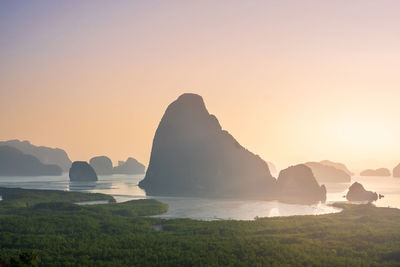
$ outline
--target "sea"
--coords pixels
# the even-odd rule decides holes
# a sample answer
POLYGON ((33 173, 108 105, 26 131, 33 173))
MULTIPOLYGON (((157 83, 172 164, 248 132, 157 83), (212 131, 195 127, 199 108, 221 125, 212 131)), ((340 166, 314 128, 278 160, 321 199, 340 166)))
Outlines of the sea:
POLYGON ((97 182, 69 182, 68 172, 60 176, 45 176, 11 177, 4 176, 0 178, 0 187, 35 189, 42 189, 72 191, 102 193, 111 195, 115 198, 117 202, 121 202, 138 199, 154 198, 168 204, 169 206, 168 212, 157 216, 163 218, 188 218, 200 220, 253 220, 258 217, 268 217, 302 215, 316 215, 340 212, 340 209, 330 206, 334 202, 343 202, 347 200, 344 197, 350 185, 356 181, 361 183, 368 191, 369 189, 385 196, 373 203, 380 207, 385 207, 400 208, 400 178, 386 177, 370 177, 352 176, 352 183, 338 184, 325 184, 327 188, 327 202, 313 205, 305 205, 287 204, 276 201, 249 200, 235 199, 221 199, 176 197, 146 196, 146 192, 137 186, 139 181, 143 179, 144 175, 119 175, 99 176, 97 182))

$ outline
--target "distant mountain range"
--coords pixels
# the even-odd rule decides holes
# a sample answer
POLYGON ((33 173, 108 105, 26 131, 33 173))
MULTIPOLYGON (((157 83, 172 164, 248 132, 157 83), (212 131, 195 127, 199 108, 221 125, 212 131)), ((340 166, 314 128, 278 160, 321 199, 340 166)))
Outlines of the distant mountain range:
POLYGON ((22 153, 22 152, 15 148, 10 146, 0 145, 0 176, 57 176, 62 174, 62 169, 58 165, 52 164, 44 164, 41 162, 34 156, 22 153))
MULTIPOLYGON (((0 141, 0 147, 7 147, 2 149, 2 157, 0 160, 0 174, 28 176, 47 175, 61 175, 62 172, 69 172, 72 162, 65 151, 59 148, 53 148, 42 146, 37 146, 32 144, 28 141, 10 140, 8 141, 0 141), (12 158, 21 165, 10 164, 8 160, 12 158), (46 166, 51 166, 49 170, 46 166), (20 157, 17 159, 16 155, 20 157)), ((113 167, 111 161, 108 157, 102 156, 100 157, 96 157, 91 159, 90 163, 99 175, 124 174, 142 174, 145 170, 145 166, 132 157, 128 158, 127 161, 120 161, 118 166, 113 167)), ((75 169, 79 169, 81 165, 77 164, 75 169)))
POLYGON ((63 171, 67 172, 71 166, 72 162, 69 158, 67 154, 64 150, 57 148, 53 148, 42 146, 37 146, 33 145, 28 141, 10 140, 8 141, 0 141, 0 146, 8 146, 13 147, 25 154, 31 155, 39 159, 41 163, 46 164, 52 164, 60 166, 63 171))

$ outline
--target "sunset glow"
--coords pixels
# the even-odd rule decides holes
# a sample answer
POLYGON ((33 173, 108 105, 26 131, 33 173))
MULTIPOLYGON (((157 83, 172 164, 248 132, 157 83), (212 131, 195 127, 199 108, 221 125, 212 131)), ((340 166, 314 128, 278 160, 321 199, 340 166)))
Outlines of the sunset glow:
POLYGON ((0 140, 16 139, 30 140, 33 144, 64 148, 73 160, 87 160, 94 155, 107 155, 115 162, 132 155, 147 165, 149 158, 154 132, 167 105, 184 92, 193 92, 202 95, 209 111, 218 117, 223 128, 229 131, 245 147, 282 168, 290 164, 323 159, 339 160, 358 170, 367 166, 393 168, 400 157, 400 125, 398 121, 400 92, 400 1, 339 1, 295 1, 202 1, 195 3, 188 1, 119 1, 74 1, 53 2, 49 1, 1 1, 0 9, 0 140))

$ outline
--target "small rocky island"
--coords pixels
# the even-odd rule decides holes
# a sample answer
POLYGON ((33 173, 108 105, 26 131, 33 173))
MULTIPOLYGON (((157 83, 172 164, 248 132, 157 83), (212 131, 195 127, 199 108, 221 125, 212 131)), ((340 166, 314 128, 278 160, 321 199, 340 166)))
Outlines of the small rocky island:
POLYGON ((141 163, 135 159, 131 157, 129 157, 125 162, 123 161, 119 161, 119 165, 113 168, 113 173, 116 174, 132 174, 130 175, 137 174, 141 174, 145 173, 145 166, 141 163))
POLYGON ((377 169, 369 169, 365 170, 360 173, 360 176, 391 176, 390 170, 385 168, 381 168, 377 169))
POLYGON ((91 165, 84 161, 76 161, 74 162, 73 162, 69 172, 70 181, 96 181, 98 180, 97 175, 95 171, 92 167, 91 165))
POLYGON ((4 141, 0 141, 0 145, 3 146, 3 145, 13 147, 17 149, 23 153, 29 155, 31 155, 38 159, 41 163, 49 165, 56 165, 62 168, 62 172, 67 172, 69 169, 72 163, 67 154, 64 150, 57 148, 53 148, 42 146, 37 146, 33 145, 28 141, 20 141, 15 139, 15 140, 4 141))
POLYGON ((62 174, 62 170, 60 166, 52 164, 44 164, 37 158, 31 155, 25 154, 19 150, 15 148, 10 146, 6 146, 2 145, 0 148, 0 176, 58 176, 62 174))
POLYGON ((304 164, 309 167, 312 171, 315 177, 320 184, 333 183, 350 183, 351 181, 351 176, 344 171, 335 167, 327 165, 317 162, 308 162, 304 164))
POLYGON ((105 156, 99 156, 91 158, 89 163, 93 168, 95 171, 97 175, 109 175, 113 174, 113 165, 111 159, 105 156))
POLYGON ((350 186, 350 187, 347 194, 346 195, 346 199, 350 201, 370 201, 368 202, 376 201, 378 198, 378 194, 375 192, 365 190, 364 188, 360 183, 356 182, 350 186))
POLYGON ((400 164, 398 164, 393 170, 393 177, 400 177, 400 164))
POLYGON ((311 204, 326 201, 326 189, 324 185, 320 186, 315 178, 311 169, 307 166, 303 164, 298 164, 300 165, 293 166, 281 171, 277 180, 277 186, 278 200, 283 202, 290 203, 294 203, 311 204))
POLYGON ((349 175, 349 176, 353 176, 355 174, 349 170, 345 164, 337 162, 335 162, 328 160, 324 160, 319 162, 322 164, 328 166, 335 167, 335 168, 343 171, 349 175))

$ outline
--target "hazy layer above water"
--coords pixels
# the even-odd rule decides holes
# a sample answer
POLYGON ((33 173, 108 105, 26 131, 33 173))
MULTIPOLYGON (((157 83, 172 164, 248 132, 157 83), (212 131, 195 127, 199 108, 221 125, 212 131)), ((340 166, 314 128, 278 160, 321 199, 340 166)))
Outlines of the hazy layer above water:
MULTIPOLYGON (((311 205, 291 205, 282 203, 275 201, 262 201, 227 199, 191 198, 173 197, 155 197, 169 205, 169 211, 159 217, 168 218, 176 218, 176 217, 208 220, 221 219, 229 219, 250 220, 257 216, 260 217, 283 216, 314 214, 314 215, 334 212, 339 211, 325 204, 311 205)), ((99 181, 95 182, 70 182, 67 173, 57 177, 48 177, 44 176, 34 177, 0 177, 0 186, 11 187, 18 187, 30 189, 41 189, 64 190, 105 193, 114 196, 118 202, 121 202, 133 199, 141 199, 146 198, 146 192, 137 186, 138 182, 143 179, 143 175, 121 175, 99 176, 99 181)), ((357 181, 363 184, 365 188, 379 193, 386 196, 374 203, 375 205, 385 207, 389 206, 392 207, 400 208, 400 179, 391 177, 364 177, 356 176, 352 178, 352 182, 357 181)), ((345 201, 343 197, 350 184, 326 184, 328 192, 327 197, 327 202, 340 201, 345 201)))

